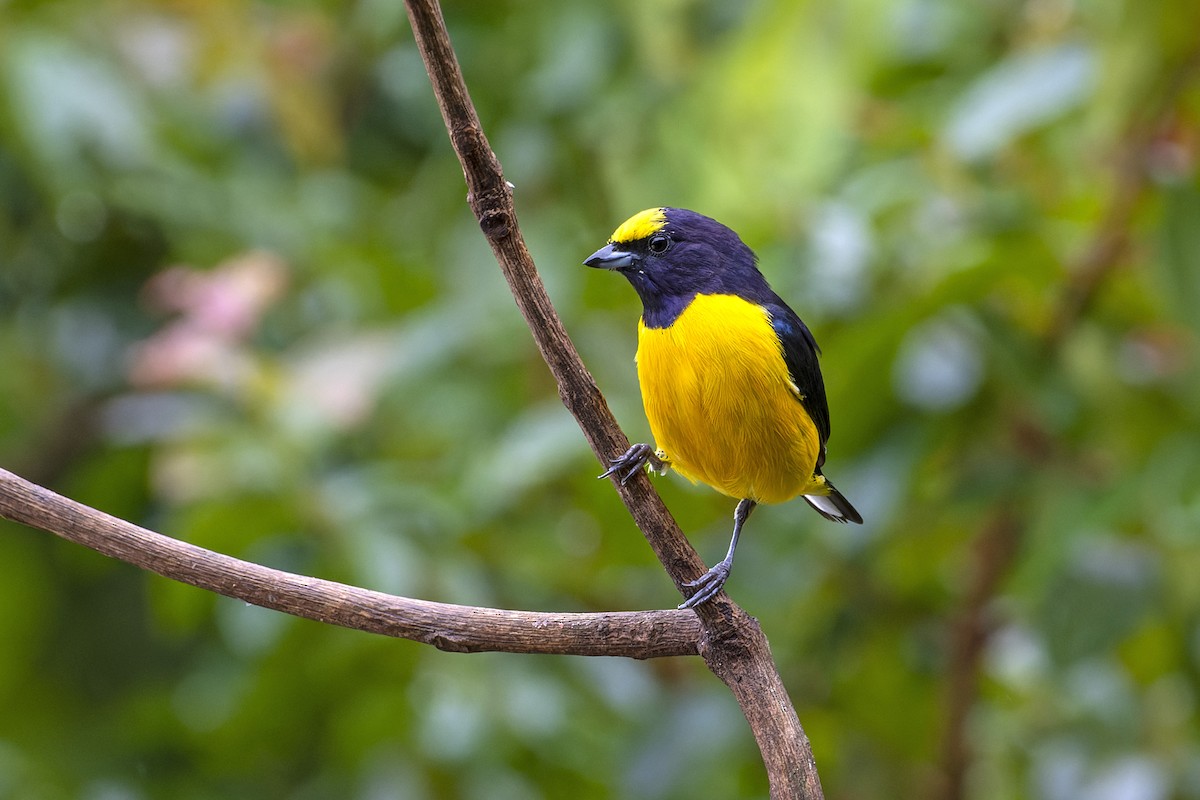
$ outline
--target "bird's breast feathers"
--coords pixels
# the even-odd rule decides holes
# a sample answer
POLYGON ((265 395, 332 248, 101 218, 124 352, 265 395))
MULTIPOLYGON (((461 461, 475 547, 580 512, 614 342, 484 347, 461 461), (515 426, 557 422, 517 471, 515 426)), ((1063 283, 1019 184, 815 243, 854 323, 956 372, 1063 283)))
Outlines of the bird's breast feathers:
POLYGON ((767 309, 735 295, 697 295, 669 327, 653 329, 639 323, 638 374, 646 414, 658 447, 665 452, 675 470, 693 481, 699 480, 732 497, 775 503, 812 491, 820 486, 813 473, 820 446, 818 430, 801 403, 800 393, 789 372, 767 309))

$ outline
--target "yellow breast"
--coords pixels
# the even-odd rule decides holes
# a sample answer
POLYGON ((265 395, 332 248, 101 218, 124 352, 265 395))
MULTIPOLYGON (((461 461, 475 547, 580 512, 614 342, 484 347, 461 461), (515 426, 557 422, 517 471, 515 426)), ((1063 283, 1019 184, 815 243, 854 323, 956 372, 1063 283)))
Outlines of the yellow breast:
POLYGON ((639 323, 638 373, 645 410, 657 447, 665 452, 675 470, 694 481, 699 480, 732 497, 777 503, 820 489, 812 478, 820 444, 817 430, 802 405, 765 308, 731 295, 698 295, 669 328, 654 329, 639 323))

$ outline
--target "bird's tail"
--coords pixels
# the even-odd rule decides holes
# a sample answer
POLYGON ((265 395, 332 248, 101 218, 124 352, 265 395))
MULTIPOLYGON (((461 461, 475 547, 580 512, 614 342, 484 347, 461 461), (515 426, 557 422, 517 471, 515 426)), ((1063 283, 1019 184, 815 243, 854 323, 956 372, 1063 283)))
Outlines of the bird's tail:
POLYGON ((804 498, 812 508, 828 520, 843 523, 851 522, 861 524, 863 520, 860 514, 848 500, 823 476, 818 476, 827 492, 819 494, 805 494, 804 498))

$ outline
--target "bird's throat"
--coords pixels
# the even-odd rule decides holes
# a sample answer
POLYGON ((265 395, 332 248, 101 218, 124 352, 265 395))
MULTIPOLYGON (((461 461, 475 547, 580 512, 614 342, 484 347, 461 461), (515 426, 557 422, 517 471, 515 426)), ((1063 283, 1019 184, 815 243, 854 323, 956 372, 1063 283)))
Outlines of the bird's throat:
POLYGON ((658 329, 669 327, 695 299, 696 294, 692 293, 684 296, 676 295, 665 295, 655 292, 644 291, 635 284, 643 304, 643 313, 642 317, 644 325, 649 328, 658 329))

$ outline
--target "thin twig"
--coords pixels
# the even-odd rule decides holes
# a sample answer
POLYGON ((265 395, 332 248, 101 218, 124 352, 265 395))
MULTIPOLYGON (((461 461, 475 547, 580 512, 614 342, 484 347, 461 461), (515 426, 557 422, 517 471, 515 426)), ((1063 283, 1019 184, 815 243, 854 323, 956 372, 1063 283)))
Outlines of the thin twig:
POLYGON ((450 652, 499 652, 631 657, 639 659, 696 654, 700 631, 694 615, 678 610, 660 611, 588 613, 543 613, 454 605, 400 597, 278 570, 247 562, 158 534, 68 499, 0 468, 0 516, 42 530, 171 579, 264 607, 329 624, 422 642, 450 652))
POLYGON ((1092 239, 1070 266, 1044 342, 1048 350, 1055 349, 1088 309, 1106 279, 1120 264, 1128 252, 1135 215, 1150 183, 1153 149, 1174 118, 1180 98, 1200 71, 1200 48, 1196 48, 1169 69, 1159 91, 1145 100, 1140 119, 1125 136, 1121 148, 1115 155, 1114 185, 1107 208, 1096 228, 1092 239))

